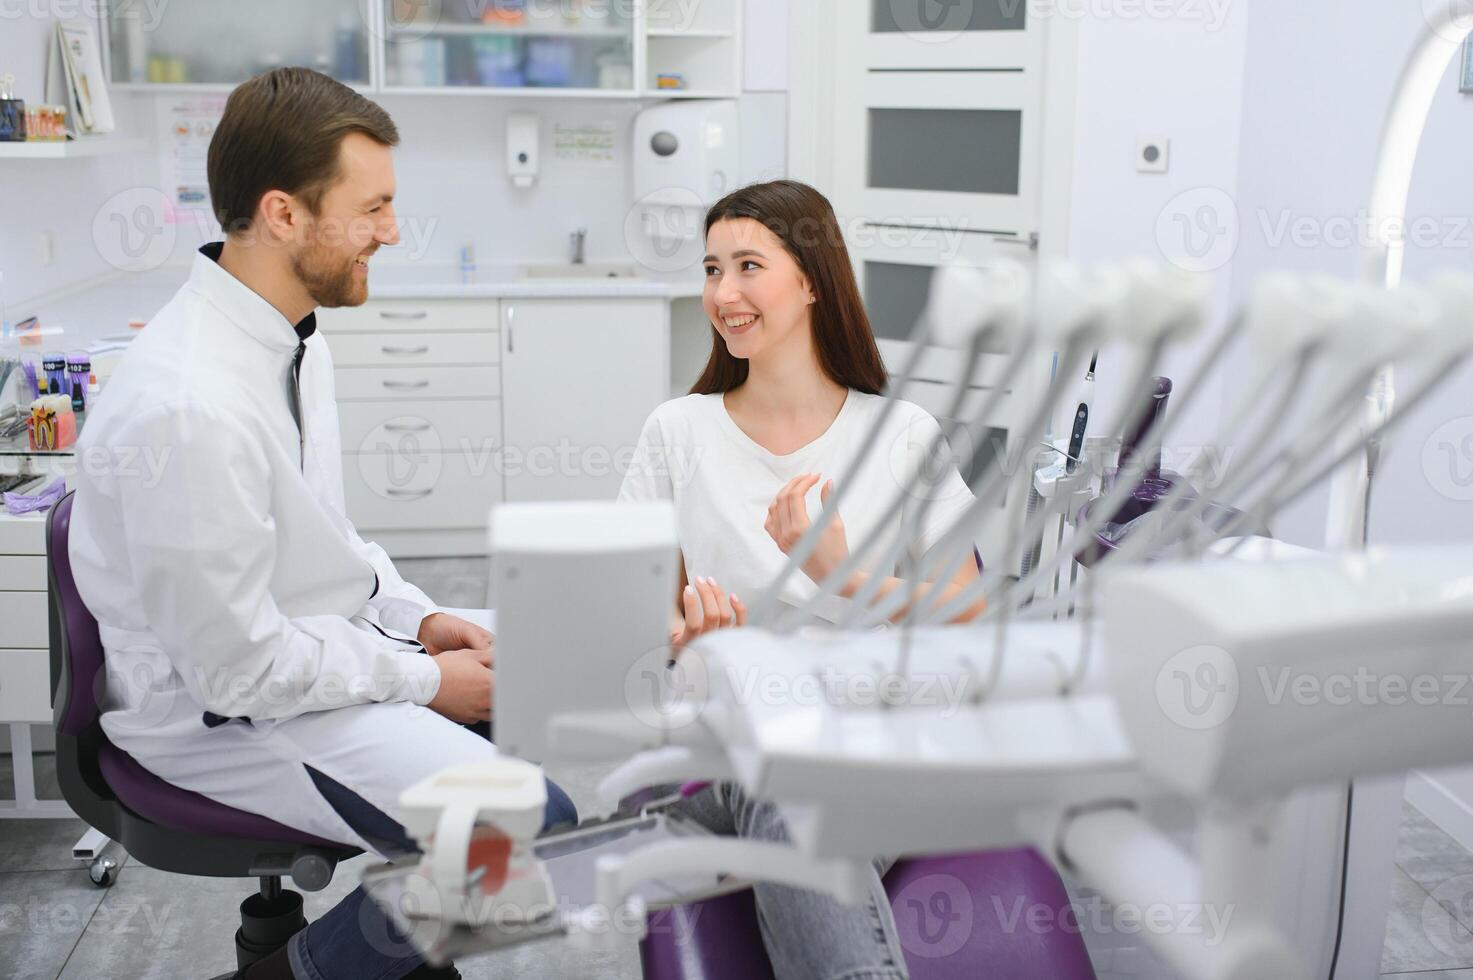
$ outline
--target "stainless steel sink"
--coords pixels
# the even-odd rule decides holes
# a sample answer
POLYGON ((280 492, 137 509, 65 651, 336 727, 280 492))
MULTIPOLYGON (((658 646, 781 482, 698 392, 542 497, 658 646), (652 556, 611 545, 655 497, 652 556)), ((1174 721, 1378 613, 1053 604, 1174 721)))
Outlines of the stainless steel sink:
POLYGON ((612 278, 625 279, 642 278, 639 267, 630 263, 601 263, 595 262, 582 264, 566 263, 529 264, 522 267, 522 278, 527 279, 550 279, 573 280, 604 279, 612 278))

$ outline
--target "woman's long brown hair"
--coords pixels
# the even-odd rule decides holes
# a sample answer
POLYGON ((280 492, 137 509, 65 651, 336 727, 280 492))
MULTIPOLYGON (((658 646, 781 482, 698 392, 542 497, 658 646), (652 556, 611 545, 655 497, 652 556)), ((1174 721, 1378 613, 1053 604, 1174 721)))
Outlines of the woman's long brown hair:
MULTIPOLYGON (((837 384, 869 394, 883 394, 887 378, 838 222, 829 201, 811 186, 795 181, 782 180, 746 186, 724 197, 709 209, 705 222, 706 233, 719 221, 745 218, 757 221, 778 237, 810 282, 815 296, 811 322, 815 350, 823 372, 837 384)), ((749 363, 730 354, 723 338, 712 324, 712 353, 702 374, 690 391, 702 394, 724 393, 740 386, 748 377, 749 363)))

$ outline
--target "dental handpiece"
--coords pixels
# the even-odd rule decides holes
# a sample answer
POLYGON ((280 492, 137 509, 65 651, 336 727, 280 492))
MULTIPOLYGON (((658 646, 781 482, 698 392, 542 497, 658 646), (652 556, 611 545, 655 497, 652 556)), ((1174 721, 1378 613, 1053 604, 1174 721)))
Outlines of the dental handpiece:
MULTIPOLYGON (((904 514, 904 507, 926 472, 926 462, 935 459, 945 442, 945 435, 939 430, 926 446, 920 463, 892 499, 884 514, 876 524, 878 528, 890 527, 897 517, 903 517, 902 526, 879 559, 870 566, 873 572, 893 568, 902 547, 906 545, 914 527, 918 525, 931 501, 928 495, 921 500, 920 513, 904 514)), ((846 558, 819 586, 819 592, 809 600, 809 606, 821 602, 838 592, 854 573, 864 567, 865 560, 884 535, 874 534, 856 543, 846 558)), ((994 330, 985 329, 974 336, 969 343, 964 370, 945 417, 957 417, 968 392, 968 382, 994 330)), ((872 595, 871 583, 878 589, 879 574, 872 574, 850 604, 868 601, 867 595, 872 595)), ((776 632, 787 632, 799 623, 801 610, 795 610, 792 616, 775 624, 776 632)))
MULTIPOLYGON (((1092 507, 1090 515, 1084 527, 1077 530, 1069 548, 1060 550, 1048 562, 1040 563, 1025 576, 1003 588, 993 603, 994 607, 1022 595, 1037 582, 1053 574, 1066 558, 1073 555, 1073 541, 1087 540, 1105 521, 1092 507)), ((926 622, 943 622, 976 601, 982 595, 991 595, 1007 573, 1004 569, 994 569, 937 609, 927 612, 926 622)), ((1117 485, 1107 493, 1101 513, 1113 513, 1123 502, 1125 495, 1144 470, 1143 462, 1137 459, 1117 478, 1117 485)), ((1166 343, 1164 337, 1154 342, 1128 387, 1141 387, 1152 375, 1166 343)), ((1192 377, 1200 377, 1221 355, 1236 332, 1229 328, 1205 353, 1192 373, 1192 377)), ((1028 540, 1030 535, 1037 536, 1048 516, 1047 511, 1040 511, 1014 539, 1028 540)), ((1112 422, 1111 430, 1139 424, 1138 415, 1126 404, 1112 422)), ((1161 428, 1170 422, 1159 419, 1156 429, 1147 428, 1147 439, 1159 438, 1161 428)), ((1184 404, 1189 404, 1201 389, 1200 385, 1188 389, 1184 404)))
MULTIPOLYGON (((1019 439, 1003 464, 985 473, 983 485, 974 489, 976 499, 954 521, 946 533, 923 559, 916 570, 917 581, 937 582, 949 580, 964 559, 972 556, 974 530, 987 508, 995 506, 991 491, 1014 472, 1028 446, 1027 440, 1019 439)), ((1065 379, 1082 364, 1083 356, 1081 339, 1087 332, 1081 330, 1067 350, 1061 367, 1019 431, 1028 432, 1039 430, 1066 383, 1065 379)), ((857 604, 850 611, 861 618, 860 625, 865 626, 886 621, 908 601, 906 592, 897 595, 893 592, 877 601, 872 608, 857 604)), ((982 449, 975 447, 967 466, 974 468, 982 449)), ((1009 540, 1009 552, 1016 548, 1018 542, 1009 540)), ((967 605, 976 601, 979 595, 974 595, 967 605)), ((963 604, 956 611, 966 608, 963 604)))
POLYGON ((1076 470, 1083 451, 1084 444, 1095 387, 1095 374, 1098 358, 1098 348, 1092 356, 1085 378, 1084 388, 1075 411, 1065 464, 1065 472, 1072 475, 1076 470))
POLYGON ((754 604, 749 619, 754 625, 766 625, 771 621, 779 605, 783 588, 794 573, 798 571, 816 549, 823 532, 834 518, 853 481, 849 479, 865 461, 885 423, 889 420, 924 356, 928 327, 923 316, 914 324, 909 341, 911 349, 899 383, 888 395, 883 406, 860 444, 860 450, 850 468, 836 483, 828 502, 788 555, 788 559, 754 604))
MULTIPOLYGON (((907 515, 901 532, 891 540, 880 560, 872 565, 873 569, 893 568, 902 548, 909 543, 915 528, 919 527, 934 500, 927 494, 913 512, 907 515)), ((881 576, 872 575, 861 587, 844 610, 838 625, 842 628, 851 625, 868 603, 872 601, 882 584, 881 576)), ((823 594, 832 594, 859 566, 880 538, 871 537, 860 544, 852 555, 848 569, 841 567, 830 580, 823 583, 823 594)), ((912 496, 925 471, 923 464, 913 471, 892 502, 892 513, 902 512, 907 499, 912 496)), ((999 385, 992 388, 974 416, 974 420, 986 419, 994 410, 1006 391, 999 385)), ((1025 339, 1014 352, 1002 374, 1007 377, 1027 360, 1033 349, 1032 340, 1025 339)), ((953 396, 950 415, 957 415, 968 393, 969 373, 963 375, 953 396)), ((945 440, 944 434, 938 433, 927 448, 926 459, 933 459, 945 440)), ((978 454, 975 447, 965 466, 966 472, 973 472, 978 454)), ((979 355, 985 344, 984 335, 979 335, 973 347, 979 355)), ((969 354, 969 364, 975 359, 969 354)), ((970 489, 974 481, 967 481, 970 489)))

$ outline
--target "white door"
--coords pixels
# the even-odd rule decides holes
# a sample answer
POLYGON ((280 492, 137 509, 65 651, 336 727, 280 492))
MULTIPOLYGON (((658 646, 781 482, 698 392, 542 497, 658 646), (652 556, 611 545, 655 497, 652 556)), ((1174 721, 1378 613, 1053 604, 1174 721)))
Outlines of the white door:
POLYGON ((616 495, 645 419, 669 395, 669 301, 653 299, 560 299, 503 300, 501 304, 505 490, 507 501, 611 499, 616 495))
MULTIPOLYGON (((816 0, 794 11, 794 47, 811 55, 795 65, 790 98, 790 169, 796 178, 812 182, 830 197, 842 226, 881 353, 893 373, 908 360, 908 338, 925 306, 934 269, 950 263, 981 266, 1004 257, 1032 263, 1039 254, 1063 255, 1072 142, 1073 39, 1068 25, 1036 15, 1039 5, 1022 2, 978 3, 937 0, 816 0)), ((982 406, 994 390, 1003 392, 986 418, 941 419, 961 457, 981 448, 972 468, 992 466, 1009 449, 1021 449, 1043 433, 1020 433, 1021 409, 1047 384, 1047 351, 1017 377, 1003 377, 1008 351, 985 353, 970 380, 966 406, 982 406)), ((1018 553, 1005 554, 1008 529, 1022 519, 1027 467, 1020 465, 977 539, 990 563, 1016 568, 1018 553)), ((944 387, 957 379, 963 356, 958 350, 929 349, 908 396, 939 416, 951 401, 944 387)))

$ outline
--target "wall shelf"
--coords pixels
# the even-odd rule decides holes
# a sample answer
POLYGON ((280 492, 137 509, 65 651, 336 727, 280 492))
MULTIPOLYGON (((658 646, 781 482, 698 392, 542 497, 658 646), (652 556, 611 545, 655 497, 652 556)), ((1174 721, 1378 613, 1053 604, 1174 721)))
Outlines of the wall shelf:
POLYGON ((149 145, 147 140, 104 137, 93 137, 69 141, 0 142, 0 159, 40 159, 53 160, 92 157, 143 150, 149 145))
POLYGON ((388 32, 390 39, 403 38, 415 39, 433 36, 449 37, 456 36, 532 37, 629 38, 629 30, 606 26, 592 27, 553 22, 541 25, 533 23, 516 25, 488 24, 447 24, 422 27, 415 25, 390 26, 388 32))
POLYGON ((504 98, 562 98, 639 100, 643 94, 631 89, 607 89, 543 87, 497 87, 462 85, 458 86, 403 86, 385 85, 374 94, 384 96, 490 96, 504 98))
POLYGON ((707 99, 730 98, 730 93, 716 90, 677 89, 669 90, 659 90, 651 89, 645 93, 645 98, 654 99, 707 99))
POLYGON ((653 38, 729 38, 734 36, 734 31, 728 30, 693 30, 671 29, 651 29, 647 31, 647 36, 653 38))

